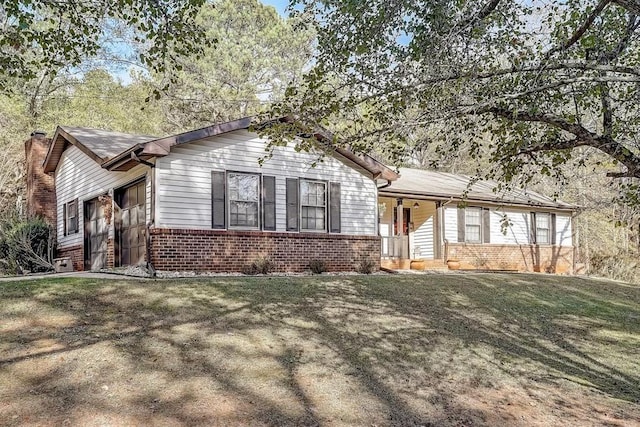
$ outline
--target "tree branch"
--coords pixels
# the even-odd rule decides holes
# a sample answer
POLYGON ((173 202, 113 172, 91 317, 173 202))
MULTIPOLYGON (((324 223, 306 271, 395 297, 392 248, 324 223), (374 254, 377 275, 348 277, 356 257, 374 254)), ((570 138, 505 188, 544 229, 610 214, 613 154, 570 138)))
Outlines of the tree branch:
POLYGON ((617 5, 625 9, 634 14, 639 15, 640 15, 640 1, 638 0, 613 0, 612 2, 617 5))
POLYGON ((467 18, 462 21, 456 26, 462 30, 467 28, 482 20, 491 14, 496 8, 499 4, 501 0, 490 0, 485 4, 479 12, 467 18))
POLYGON ((555 53, 560 51, 564 51, 568 49, 576 43, 586 32, 591 26, 595 20, 602 12, 605 8, 612 0, 601 0, 596 6, 586 20, 575 32, 562 46, 558 46, 551 49, 545 54, 546 59, 555 53))
POLYGON ((549 150, 562 150, 575 148, 581 146, 590 146, 603 152, 624 165, 628 170, 622 174, 626 176, 640 178, 640 158, 621 143, 615 140, 609 135, 598 135, 588 130, 580 124, 570 123, 562 118, 551 114, 540 113, 538 114, 525 111, 513 111, 508 109, 497 107, 489 107, 485 111, 499 117, 514 121, 523 121, 544 123, 565 131, 575 136, 575 138, 570 140, 561 141, 551 144, 544 144, 540 146, 538 151, 549 150))

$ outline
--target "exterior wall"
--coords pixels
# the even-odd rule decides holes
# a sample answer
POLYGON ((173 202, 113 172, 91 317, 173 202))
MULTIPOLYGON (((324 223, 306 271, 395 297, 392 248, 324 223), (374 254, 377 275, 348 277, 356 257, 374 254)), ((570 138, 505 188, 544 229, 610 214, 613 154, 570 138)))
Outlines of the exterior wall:
MULTIPOLYGON (((55 189, 57 196, 57 232, 58 246, 60 251, 83 244, 84 228, 84 202, 107 193, 112 190, 123 186, 147 175, 149 168, 143 165, 138 166, 126 172, 112 172, 104 169, 98 164, 75 147, 71 145, 63 154, 56 171, 55 189), (79 232, 68 236, 64 236, 63 204, 78 198, 78 224, 79 232)), ((150 218, 150 180, 147 178, 146 199, 146 219, 150 218)), ((113 240, 114 234, 113 220, 109 227, 109 238, 113 240)))
POLYGON ((457 234, 457 223, 458 225, 457 216, 457 207, 446 206, 444 209, 443 219, 444 225, 444 231, 443 235, 445 241, 450 242, 457 242, 458 235, 457 234))
MULTIPOLYGON (((393 235, 393 213, 395 209, 396 205, 396 199, 384 197, 380 197, 378 200, 379 205, 383 205, 385 207, 380 210, 379 223, 379 232, 380 236, 384 237, 388 237, 393 235)), ((382 245, 384 245, 383 251, 388 254, 389 248, 389 243, 387 239, 382 239, 382 245)))
POLYGON ((573 273, 573 261, 574 249, 570 246, 524 245, 449 243, 447 249, 450 259, 459 259, 461 269, 511 270, 535 272, 543 272, 563 274, 568 273, 573 273))
POLYGON ((318 156, 310 153, 298 153, 291 147, 276 147, 272 157, 259 166, 258 160, 266 155, 264 140, 244 129, 203 140, 173 147, 168 156, 156 160, 156 208, 155 225, 160 228, 203 230, 211 229, 211 171, 222 170, 259 173, 276 177, 276 232, 286 232, 286 177, 295 177, 339 182, 341 186, 341 233, 347 235, 376 236, 377 189, 374 180, 331 156, 327 156, 313 168, 312 163, 318 160, 318 156))
POLYGON ((556 242, 558 246, 573 246, 572 237, 572 217, 568 214, 556 214, 556 242))
POLYGON ((531 240, 530 231, 530 211, 525 211, 511 210, 506 208, 502 209, 490 209, 490 242, 496 244, 509 244, 513 245, 524 244, 529 244, 531 240), (502 224, 505 214, 508 219, 510 224, 506 229, 506 235, 502 229, 502 224))
POLYGON ((26 174, 26 210, 27 216, 41 216, 51 225, 56 225, 56 190, 53 176, 46 174, 43 169, 42 164, 46 156, 51 140, 47 138, 42 134, 34 134, 31 138, 25 142, 26 174))
POLYGON ((357 270, 359 263, 368 259, 378 267, 380 262, 380 238, 375 236, 336 235, 305 233, 290 233, 247 231, 163 229, 156 228, 151 230, 152 241, 151 256, 154 267, 158 270, 186 270, 224 272, 241 272, 244 267, 259 257, 267 257, 273 261, 278 272, 301 272, 307 270, 310 261, 315 259, 324 260, 329 271, 350 271, 357 270))
MULTIPOLYGON (((490 243, 501 245, 528 245, 532 243, 532 238, 530 230, 530 210, 503 207, 497 208, 492 207, 490 211, 490 243), (506 233, 503 233, 502 226, 502 222, 505 214, 511 224, 506 229, 506 233)), ((571 215, 568 213, 556 213, 556 245, 564 247, 568 247, 572 246, 572 232, 571 215)), ((446 240, 450 243, 464 243, 458 242, 457 225, 457 206, 447 206, 444 213, 445 231, 444 235, 446 240)), ((549 212, 539 209, 535 209, 540 212, 549 212)))
POLYGON ((413 208, 414 200, 407 199, 412 211, 413 232, 410 233, 410 245, 412 258, 417 259, 434 259, 434 228, 436 212, 436 206, 434 202, 422 201, 417 201, 419 204, 419 208, 413 208))
POLYGON ((80 271, 84 270, 84 254, 83 245, 75 245, 73 246, 69 246, 62 248, 58 247, 57 252, 57 257, 62 258, 67 257, 71 258, 72 263, 74 271, 80 271))

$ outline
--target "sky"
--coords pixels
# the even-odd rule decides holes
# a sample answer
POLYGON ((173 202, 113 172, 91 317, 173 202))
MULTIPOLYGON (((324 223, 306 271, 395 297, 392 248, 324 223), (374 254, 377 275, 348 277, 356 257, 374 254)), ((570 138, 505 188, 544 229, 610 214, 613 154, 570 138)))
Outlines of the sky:
MULTIPOLYGON (((287 16, 286 9, 289 3, 289 0, 260 0, 263 4, 275 7, 277 11, 281 16, 285 17, 287 16)), ((130 84, 132 80, 130 74, 130 69, 129 68, 125 69, 121 69, 111 73, 125 85, 130 84)), ((128 49, 126 46, 122 49, 128 49)), ((137 69, 135 66, 131 68, 137 69)))
POLYGON ((289 0, 262 0, 261 2, 266 5, 269 5, 274 6, 279 13, 280 15, 285 16, 286 14, 285 10, 289 2, 289 0))

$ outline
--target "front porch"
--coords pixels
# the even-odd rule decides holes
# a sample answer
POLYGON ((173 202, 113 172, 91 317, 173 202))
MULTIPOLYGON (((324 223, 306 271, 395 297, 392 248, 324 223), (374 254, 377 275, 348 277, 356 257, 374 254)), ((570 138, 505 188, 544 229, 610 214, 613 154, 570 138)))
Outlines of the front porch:
POLYGON ((442 252, 440 241, 441 210, 439 202, 409 198, 379 197, 379 229, 381 237, 381 267, 394 270, 404 269, 431 270, 443 270, 447 268, 442 252))

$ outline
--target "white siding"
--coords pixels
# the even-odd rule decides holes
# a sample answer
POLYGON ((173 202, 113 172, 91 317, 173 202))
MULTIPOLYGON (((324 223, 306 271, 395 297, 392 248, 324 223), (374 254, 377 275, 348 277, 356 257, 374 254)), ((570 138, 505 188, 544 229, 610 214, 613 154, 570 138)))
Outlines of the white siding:
MULTIPOLYGON (((429 259, 434 259, 434 220, 436 213, 436 206, 434 202, 418 201, 420 207, 412 209, 412 220, 414 227, 414 231, 412 234, 412 240, 411 244, 413 249, 414 258, 429 259)), ((412 207, 415 201, 411 200, 410 205, 412 207)))
MULTIPOLYGON (((123 186, 146 175, 150 168, 140 165, 126 172, 113 172, 107 171, 77 148, 73 146, 65 150, 56 171, 56 177, 55 181, 57 205, 57 230, 58 246, 65 247, 83 244, 83 214, 84 202, 106 193, 110 190, 123 186), (63 204, 78 198, 78 222, 79 232, 68 236, 64 236, 63 215, 63 204)), ((150 183, 147 179, 146 204, 146 214, 148 219, 150 215, 150 183)), ((109 236, 113 238, 113 221, 109 230, 109 236)))
POLYGON ((380 219, 379 231, 381 236, 385 237, 393 235, 393 213, 396 205, 395 199, 382 197, 378 199, 379 204, 384 204, 386 207, 380 219))
POLYGON ((572 225, 571 216, 568 214, 556 214, 556 244, 559 246, 572 246, 572 225))
POLYGON ((254 172, 276 177, 276 231, 286 232, 286 177, 295 177, 332 181, 341 183, 341 222, 343 234, 376 235, 376 217, 377 189, 373 180, 332 157, 327 157, 315 167, 310 166, 319 156, 308 153, 298 153, 291 147, 278 147, 271 158, 260 167, 257 160, 266 154, 264 141, 254 134, 244 130, 240 130, 203 140, 172 147, 170 155, 157 159, 156 180, 156 227, 195 229, 211 229, 211 172, 224 170, 246 172, 254 172))
MULTIPOLYGON (((490 210, 490 244, 504 244, 523 245, 530 244, 531 240, 530 223, 530 211, 528 210, 507 207, 501 208, 492 208, 490 210), (503 215, 506 215, 510 224, 503 234, 502 227, 503 215)), ((571 216, 568 214, 562 214, 558 213, 556 216, 556 244, 560 246, 572 246, 571 216)), ((445 238, 450 242, 457 242, 457 207, 447 207, 445 209, 444 219, 445 223, 445 238)))
POLYGON ((523 211, 504 209, 497 209, 491 208, 490 223, 490 243, 501 244, 529 244, 530 240, 529 219, 529 211, 523 211), (502 225, 502 221, 505 214, 510 224, 505 231, 507 233, 503 235, 502 225))
POLYGON ((458 242, 457 221, 457 206, 446 206, 444 209, 443 222, 444 220, 444 239, 449 242, 454 243, 458 242))

